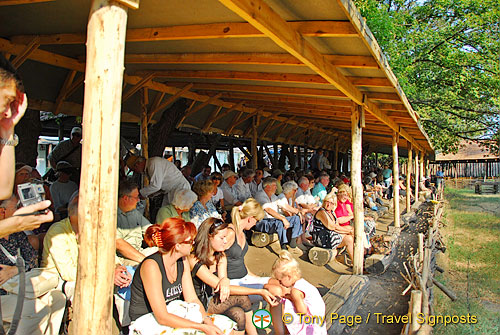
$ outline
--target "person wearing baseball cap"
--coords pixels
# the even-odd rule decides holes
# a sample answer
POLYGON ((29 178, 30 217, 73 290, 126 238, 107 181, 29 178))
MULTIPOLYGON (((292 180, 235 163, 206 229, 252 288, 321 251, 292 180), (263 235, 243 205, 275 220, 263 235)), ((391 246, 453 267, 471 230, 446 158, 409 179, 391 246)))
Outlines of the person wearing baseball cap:
POLYGON ((62 141, 52 150, 48 156, 48 159, 52 168, 56 169, 58 161, 65 161, 71 165, 75 172, 71 175, 71 179, 78 184, 79 178, 79 173, 81 165, 82 146, 80 142, 82 138, 82 129, 79 127, 73 127, 70 134, 70 139, 62 141))
POLYGON ((242 204, 242 202, 238 200, 237 190, 235 186, 238 176, 235 172, 229 170, 224 172, 223 177, 224 181, 221 186, 221 189, 223 193, 224 199, 224 210, 231 210, 233 206, 238 206, 242 204))

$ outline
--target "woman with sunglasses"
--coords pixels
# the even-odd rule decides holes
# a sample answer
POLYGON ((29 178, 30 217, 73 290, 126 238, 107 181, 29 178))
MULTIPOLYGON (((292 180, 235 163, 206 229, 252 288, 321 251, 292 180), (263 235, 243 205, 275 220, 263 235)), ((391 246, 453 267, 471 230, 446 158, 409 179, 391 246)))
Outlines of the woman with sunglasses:
POLYGON ((206 309, 208 313, 223 314, 236 322, 238 333, 254 335, 258 334, 252 322, 252 306, 248 294, 259 295, 271 304, 274 304, 274 297, 266 289, 254 289, 237 286, 231 286, 227 274, 227 260, 224 252, 228 246, 227 243, 227 237, 228 233, 231 229, 228 224, 217 218, 207 218, 200 226, 195 239, 193 251, 188 258, 193 278, 194 287, 198 297, 206 309))
POLYGON ((335 213, 335 210, 337 206, 337 198, 334 193, 330 193, 325 196, 322 205, 322 207, 318 210, 313 219, 313 227, 311 233, 314 244, 319 247, 329 249, 340 248, 346 246, 350 258, 353 259, 353 245, 354 241, 353 237, 354 231, 352 226, 342 226, 339 222, 335 213))
POLYGON ((191 277, 189 264, 185 257, 190 254, 196 231, 194 224, 177 218, 168 218, 161 225, 155 224, 147 228, 144 239, 149 246, 157 246, 159 251, 143 260, 136 270, 131 286, 131 297, 129 314, 132 322, 130 326, 131 334, 146 334, 150 335, 163 334, 196 334, 197 330, 209 335, 218 335, 223 334, 222 330, 214 325, 212 318, 208 317, 206 312, 196 294, 191 277))

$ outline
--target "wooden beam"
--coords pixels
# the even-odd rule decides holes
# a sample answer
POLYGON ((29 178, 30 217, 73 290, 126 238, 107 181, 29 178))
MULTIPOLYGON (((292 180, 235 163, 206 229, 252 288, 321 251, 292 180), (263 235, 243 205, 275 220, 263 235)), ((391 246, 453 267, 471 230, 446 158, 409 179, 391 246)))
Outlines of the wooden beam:
POLYGON ((47 2, 51 2, 56 0, 1 0, 0 3, 0 7, 2 6, 21 5, 38 3, 47 2))
POLYGON ((228 133, 232 133, 230 132, 239 125, 244 122, 250 118, 254 116, 257 116, 260 111, 261 113, 262 109, 257 108, 259 109, 255 109, 252 113, 250 113, 245 116, 243 116, 233 123, 228 131, 228 133))
POLYGON ((258 157, 257 144, 258 138, 257 129, 259 125, 260 121, 259 115, 255 115, 252 119, 252 123, 251 130, 252 134, 251 141, 251 153, 252 157, 251 166, 254 171, 257 169, 258 163, 258 157))
POLYGON ((351 179, 354 213, 354 249, 353 270, 353 274, 363 275, 363 267, 364 253, 363 240, 365 239, 364 228, 363 195, 363 189, 361 177, 362 169, 361 163, 362 159, 362 129, 359 124, 360 122, 360 112, 357 104, 353 103, 352 108, 352 112, 351 147, 351 179))
POLYGON ((206 120, 204 125, 201 130, 203 131, 201 132, 207 132, 214 121, 219 114, 222 109, 222 105, 218 107, 213 109, 213 110, 209 116, 206 120))
POLYGON ((17 69, 21 66, 28 57, 40 46, 39 41, 39 37, 35 36, 26 46, 24 50, 15 57, 11 62, 12 66, 17 69))
POLYGON ((237 146, 244 155, 250 160, 252 160, 252 157, 249 151, 244 148, 242 144, 238 142, 236 142, 237 146))
POLYGON ((218 99, 221 95, 221 93, 219 93, 215 95, 210 97, 209 95, 206 100, 195 106, 188 111, 180 121, 179 124, 182 124, 185 119, 199 111, 208 105, 212 103, 218 99))
POLYGON ((309 42, 305 40, 301 32, 290 25, 267 5, 262 1, 238 0, 218 0, 223 4, 256 28, 262 32, 279 46, 297 58, 350 98, 358 103, 362 103, 362 94, 350 83, 346 77, 342 74, 317 51, 309 42))
MULTIPOLYGON (((283 74, 279 73, 259 72, 231 71, 205 71, 201 70, 197 71, 181 70, 159 70, 154 72, 156 77, 165 78, 180 78, 213 79, 249 80, 258 81, 282 82, 303 83, 309 83, 331 85, 329 81, 318 75, 289 73, 283 74)), ((356 77, 345 77, 342 75, 343 80, 347 81, 354 89, 354 85, 368 87, 391 87, 391 83, 386 78, 356 77)), ((137 71, 134 75, 143 76, 152 72, 148 70, 146 71, 137 71)))
POLYGON ((227 134, 231 134, 231 133, 234 128, 234 124, 240 119, 243 114, 243 112, 242 111, 238 111, 233 118, 232 121, 226 129, 225 133, 227 134))
POLYGON ((79 232, 78 241, 79 249, 76 286, 74 296, 74 314, 71 334, 112 334, 113 277, 115 266, 115 244, 118 194, 120 121, 124 57, 125 36, 127 21, 127 9, 110 0, 94 0, 91 6, 88 25, 87 58, 86 69, 83 120, 83 131, 82 168, 78 210, 79 232))
POLYGON ((399 153, 398 151, 399 135, 397 132, 393 132, 392 142, 393 174, 393 197, 394 219, 394 227, 399 228, 400 226, 400 215, 399 182, 399 153))
MULTIPOLYGON (((247 0, 218 0, 223 4, 262 32, 285 50, 300 60, 323 78, 333 85, 348 97, 356 103, 360 105, 368 105, 368 109, 371 113, 373 108, 376 108, 376 113, 382 113, 371 100, 365 101, 362 93, 357 89, 353 83, 341 73, 331 63, 327 62, 323 55, 308 42, 304 38, 302 34, 291 26, 284 20, 265 3, 261 0, 257 1, 247 0)), ((354 80, 361 86, 375 83, 361 82, 361 78, 350 79, 354 80)), ((402 136, 415 143, 415 140, 407 133, 400 132, 402 136)), ((377 83, 378 86, 383 83, 377 83)))
POLYGON ((53 107, 52 113, 57 115, 59 113, 61 105, 65 98, 67 94, 68 89, 72 83, 77 73, 77 71, 75 70, 71 70, 66 77, 66 78, 62 86, 54 104, 54 109, 53 107))
POLYGON ((137 83, 126 92, 123 94, 122 103, 129 99, 129 98, 146 85, 146 83, 150 81, 154 76, 154 73, 151 73, 146 75, 137 83))
MULTIPOLYGON (((203 83, 195 83, 193 87, 194 90, 202 90, 206 91, 210 90, 243 92, 260 93, 285 95, 289 96, 291 95, 311 97, 335 97, 346 98, 339 90, 329 88, 321 89, 287 87, 256 85, 227 84, 203 83)), ((167 85, 172 86, 182 85, 182 83, 176 82, 168 82, 167 85)))
MULTIPOLYGON (((292 103, 308 105, 312 105, 333 106, 350 107, 350 103, 348 100, 332 99, 322 98, 300 97, 296 97, 280 95, 263 94, 248 93, 244 93, 224 92, 222 95, 223 98, 228 98, 260 101, 267 101, 285 103, 292 103)), ((199 93, 203 94, 206 92, 198 91, 199 93)))
POLYGON ((221 119, 232 112, 236 110, 240 110, 243 106, 244 102, 242 101, 238 103, 235 103, 225 111, 221 113, 220 113, 215 117, 214 118, 211 124, 211 125, 218 120, 221 119))
MULTIPOLYGON (((183 53, 181 54, 129 54, 125 56, 125 62, 131 64, 244 64, 269 65, 306 66, 291 54, 273 53, 183 53)), ((371 57, 365 56, 325 55, 325 58, 335 66, 349 68, 363 68, 378 69, 378 65, 371 57)))
POLYGON ((410 142, 408 142, 407 150, 408 150, 407 172, 406 179, 406 214, 410 213, 411 209, 411 181, 410 183, 411 178, 413 161, 412 156, 413 152, 412 147, 410 142))
POLYGON ((154 114, 153 111, 157 110, 160 105, 161 102, 166 94, 165 92, 157 92, 157 93, 154 100, 153 101, 151 107, 150 105, 150 109, 148 117, 148 123, 150 123, 154 114))
POLYGON ((181 89, 175 93, 165 101, 163 102, 157 107, 151 110, 149 120, 151 121, 153 117, 157 112, 162 110, 169 106, 169 105, 173 103, 187 92, 190 90, 193 85, 192 83, 186 85, 181 89))
MULTIPOLYGON (((126 42, 166 41, 175 40, 207 39, 222 38, 262 38, 267 37, 262 32, 255 28, 250 23, 220 23, 189 25, 149 28, 128 29, 127 32, 126 42)), ((348 21, 295 21, 287 23, 292 27, 305 36, 324 37, 355 37, 359 35, 348 21)), ((86 33, 64 33, 60 34, 40 35, 41 44, 85 44, 86 38, 86 33)), ((31 39, 34 35, 21 35, 10 38, 15 43, 27 44, 27 40, 31 39)))
POLYGON ((276 121, 271 119, 272 120, 269 120, 262 132, 259 135, 259 137, 264 137, 268 132, 272 126, 276 121))

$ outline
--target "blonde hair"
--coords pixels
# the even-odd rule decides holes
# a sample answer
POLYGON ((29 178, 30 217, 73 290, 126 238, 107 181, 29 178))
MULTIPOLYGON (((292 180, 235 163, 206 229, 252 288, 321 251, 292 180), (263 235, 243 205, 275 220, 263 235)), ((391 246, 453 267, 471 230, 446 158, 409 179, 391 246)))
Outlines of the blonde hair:
POLYGON ((332 191, 333 192, 328 193, 323 200, 322 205, 323 209, 324 208, 327 201, 332 201, 337 207, 337 198, 336 194, 332 191))
POLYGON ((341 184, 338 188, 337 194, 343 191, 345 191, 349 197, 350 198, 352 199, 352 194, 351 189, 348 185, 344 184, 341 184))
POLYGON ((263 209, 259 202, 252 198, 248 198, 242 205, 233 207, 231 213, 232 222, 238 232, 240 229, 240 221, 249 217, 254 217, 258 221, 262 220, 266 216, 263 209))
POLYGON ((295 281, 301 278, 301 271, 299 265, 297 261, 288 251, 282 250, 279 254, 279 258, 275 262, 272 267, 272 273, 273 277, 277 279, 281 279, 282 277, 287 275, 293 278, 295 281))

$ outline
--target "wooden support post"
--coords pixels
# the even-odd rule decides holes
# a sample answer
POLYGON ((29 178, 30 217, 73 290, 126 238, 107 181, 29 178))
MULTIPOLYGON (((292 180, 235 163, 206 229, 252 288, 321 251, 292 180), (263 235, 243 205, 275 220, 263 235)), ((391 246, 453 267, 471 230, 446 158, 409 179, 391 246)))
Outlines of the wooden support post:
POLYGON ((406 213, 410 213, 411 209, 411 184, 410 182, 411 178, 413 159, 412 161, 413 152, 412 147, 410 142, 408 142, 408 160, 407 165, 406 186, 406 213))
POLYGON ((89 17, 86 48, 87 52, 86 62, 83 116, 83 134, 82 167, 78 214, 79 228, 79 249, 76 286, 74 297, 74 309, 72 334, 112 334, 112 314, 113 278, 115 266, 115 245, 119 166, 120 118, 124 63, 124 51, 127 20, 127 9, 116 1, 106 0, 94 0, 92 4, 89 17))
MULTIPOLYGON (((58 119, 61 121, 58 126, 58 138, 59 142, 62 142, 64 139, 64 122, 62 120, 64 119, 58 119)), ((56 168, 54 167, 53 167, 54 169, 56 168)))
POLYGON ((419 200, 419 156, 420 152, 418 151, 416 151, 415 158, 414 170, 415 174, 414 183, 415 181, 415 202, 418 202, 419 200))
POLYGON ((222 166, 219 161, 217 157, 217 151, 214 151, 213 156, 214 161, 215 165, 219 170, 219 172, 223 173, 222 172, 222 166))
POLYGON ((393 158, 393 186, 394 218, 394 227, 399 228, 400 226, 400 214, 399 183, 399 162, 398 151, 399 133, 393 132, 392 144, 393 158))
POLYGON ((259 123, 259 117, 260 116, 256 115, 252 118, 252 128, 251 149, 251 156, 252 154, 251 168, 256 171, 258 164, 257 143, 258 137, 257 130, 259 123))
POLYGON ((411 315, 410 334, 414 334, 419 329, 421 325, 418 321, 419 319, 418 317, 421 312, 422 302, 422 292, 419 290, 414 290, 411 292, 410 307, 411 311, 411 315))
POLYGON ((421 178, 422 178, 426 177, 424 169, 424 152, 421 152, 421 154, 420 158, 421 158, 419 162, 420 164, 419 169, 420 167, 420 174, 421 178))
POLYGON ((302 158, 301 147, 299 146, 295 147, 297 148, 297 166, 300 168, 298 169, 303 169, 302 164, 302 158))
POLYGON ((351 161, 351 180, 354 210, 354 249, 353 270, 353 274, 358 275, 363 275, 364 247, 363 249, 364 229, 363 194, 363 190, 361 177, 362 169, 361 165, 362 147, 362 129, 360 123, 360 109, 361 107, 354 103, 352 104, 351 121, 351 133, 352 137, 351 144, 351 150, 352 154, 351 161))
POLYGON ((176 154, 176 148, 174 145, 172 148, 172 157, 174 163, 177 159, 176 154))
POLYGON ((232 171, 235 171, 234 151, 234 143, 233 139, 230 139, 229 142, 229 143, 228 162, 232 171))
MULTIPOLYGON (((148 131, 148 123, 149 119, 148 114, 148 93, 147 89, 141 89, 141 133, 140 131, 141 137, 141 155, 147 159, 149 158, 148 138, 149 140, 148 131)), ((144 216, 149 219, 150 218, 149 211, 149 199, 146 199, 145 207, 144 212, 144 216)), ((149 185, 149 179, 147 174, 143 174, 142 185, 144 187, 149 185)))
POLYGON ((334 151, 333 164, 333 169, 339 171, 338 161, 339 151, 339 145, 338 141, 339 140, 335 141, 334 151))
POLYGON ((279 157, 278 150, 278 144, 276 143, 274 143, 273 146, 274 153, 272 163, 272 167, 273 169, 277 169, 278 167, 278 161, 279 157))
POLYGON ((419 233, 418 236, 418 258, 419 264, 421 264, 423 263, 424 255, 424 235, 423 233, 419 233))

